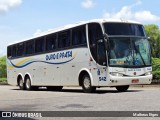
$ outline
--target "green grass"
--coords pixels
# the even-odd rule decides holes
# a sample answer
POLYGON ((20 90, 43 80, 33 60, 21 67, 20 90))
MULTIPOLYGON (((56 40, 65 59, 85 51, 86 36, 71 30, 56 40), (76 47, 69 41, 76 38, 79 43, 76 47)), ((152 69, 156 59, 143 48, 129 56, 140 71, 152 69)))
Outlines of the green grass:
POLYGON ((7 84, 7 78, 0 78, 0 84, 7 84))

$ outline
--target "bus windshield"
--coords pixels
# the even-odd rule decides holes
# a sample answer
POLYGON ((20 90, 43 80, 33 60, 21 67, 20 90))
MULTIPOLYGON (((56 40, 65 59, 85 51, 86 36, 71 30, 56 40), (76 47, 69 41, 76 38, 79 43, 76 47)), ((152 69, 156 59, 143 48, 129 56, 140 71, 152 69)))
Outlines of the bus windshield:
POLYGON ((105 32, 110 36, 110 35, 114 36, 112 35, 122 35, 137 36, 143 36, 144 38, 145 34, 143 25, 136 24, 122 23, 104 23, 105 32))
POLYGON ((109 64, 112 66, 130 66, 128 67, 135 66, 150 66, 151 64, 151 57, 150 46, 148 40, 146 38, 134 37, 110 37, 109 40, 110 47, 109 52, 109 64))

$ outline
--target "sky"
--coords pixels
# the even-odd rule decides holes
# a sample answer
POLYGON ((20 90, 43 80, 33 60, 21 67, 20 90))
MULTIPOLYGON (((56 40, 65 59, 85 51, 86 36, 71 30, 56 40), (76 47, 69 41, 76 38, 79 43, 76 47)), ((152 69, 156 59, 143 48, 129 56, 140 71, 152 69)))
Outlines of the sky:
POLYGON ((121 19, 134 20, 140 22, 144 24, 155 24, 160 26, 160 11, 159 4, 160 4, 159 0, 0 0, 0 56, 6 55, 6 49, 8 44, 12 43, 32 37, 37 34, 44 31, 65 25, 87 20, 95 19, 100 18, 112 18, 121 19))

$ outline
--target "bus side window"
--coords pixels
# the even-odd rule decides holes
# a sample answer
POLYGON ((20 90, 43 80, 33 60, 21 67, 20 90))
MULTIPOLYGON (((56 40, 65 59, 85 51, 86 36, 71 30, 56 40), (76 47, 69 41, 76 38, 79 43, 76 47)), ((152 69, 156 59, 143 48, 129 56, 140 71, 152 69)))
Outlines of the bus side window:
POLYGON ((103 38, 103 35, 101 27, 99 23, 92 23, 88 24, 88 34, 89 40, 90 50, 93 57, 97 62, 97 46, 96 43, 97 45, 97 40, 99 40, 103 38))
POLYGON ((75 45, 79 45, 86 44, 86 32, 84 24, 83 26, 78 27, 73 29, 72 32, 72 45, 74 46, 75 45))
POLYGON ((56 34, 50 34, 52 35, 48 35, 46 38, 46 51, 49 51, 57 49, 56 48, 56 34))
POLYGON ((8 59, 12 58, 12 53, 11 55, 12 49, 12 47, 10 46, 8 47, 7 48, 7 58, 10 58, 8 59))
POLYGON ((70 46, 70 32, 68 29, 67 31, 59 33, 58 36, 58 47, 61 48, 65 48, 70 46))
POLYGON ((19 43, 17 46, 17 56, 23 56, 24 54, 24 43, 19 43))
POLYGON ((26 47, 25 54, 28 55, 35 53, 34 52, 34 40, 31 40, 26 42, 26 47))
POLYGON ((13 58, 17 56, 16 51, 17 49, 15 44, 12 48, 12 56, 13 58))
POLYGON ((42 37, 35 40, 35 53, 39 53, 44 51, 44 39, 45 41, 44 37, 42 37))

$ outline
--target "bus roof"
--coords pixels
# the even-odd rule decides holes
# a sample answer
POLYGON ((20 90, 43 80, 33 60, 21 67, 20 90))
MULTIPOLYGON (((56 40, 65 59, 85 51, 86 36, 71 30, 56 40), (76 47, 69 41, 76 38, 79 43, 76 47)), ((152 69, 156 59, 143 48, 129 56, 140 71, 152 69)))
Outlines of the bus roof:
POLYGON ((44 36, 50 34, 54 33, 68 29, 82 25, 89 23, 95 22, 100 23, 105 23, 109 22, 118 23, 127 23, 138 24, 142 24, 140 23, 135 21, 122 19, 92 19, 94 20, 85 21, 81 21, 73 24, 69 24, 64 26, 53 29, 47 30, 49 31, 42 32, 30 38, 19 41, 12 43, 11 43, 7 46, 11 45, 23 42, 24 41, 30 40, 44 36))

